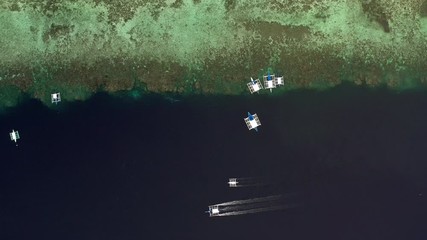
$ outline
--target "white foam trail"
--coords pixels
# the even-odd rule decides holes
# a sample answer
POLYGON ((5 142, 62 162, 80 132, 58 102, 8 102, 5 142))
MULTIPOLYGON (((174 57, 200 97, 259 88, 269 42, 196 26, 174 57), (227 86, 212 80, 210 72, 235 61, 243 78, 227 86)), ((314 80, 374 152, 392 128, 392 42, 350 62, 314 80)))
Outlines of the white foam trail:
POLYGON ((217 207, 219 212, 213 216, 225 216, 240 215, 254 213, 269 211, 279 210, 292 208, 301 204, 289 203, 287 198, 296 194, 295 192, 291 194, 281 195, 276 195, 264 197, 250 199, 244 200, 238 200, 219 204, 210 206, 211 207, 217 207))
POLYGON ((247 204, 232 205, 223 207, 219 207, 220 212, 225 212, 229 211, 253 209, 258 208, 260 208, 278 205, 282 205, 284 204, 283 200, 284 200, 282 197, 281 199, 277 199, 259 202, 245 203, 247 204))
POLYGON ((259 178, 247 177, 245 178, 230 178, 230 180, 233 179, 235 179, 237 183, 235 183, 237 184, 229 187, 247 187, 262 186, 267 185, 269 184, 267 180, 262 178, 259 178))
POLYGON ((282 195, 273 195, 275 196, 270 196, 266 197, 256 198, 245 200, 239 200, 233 201, 217 204, 214 206, 220 206, 218 207, 225 206, 240 205, 244 204, 248 204, 252 203, 270 201, 277 200, 283 198, 282 195))
POLYGON ((274 206, 259 208, 244 210, 221 213, 215 216, 232 216, 248 214, 264 212, 271 211, 281 210, 293 208, 299 205, 297 204, 288 204, 284 205, 274 206))
POLYGON ((262 204, 258 203, 259 204, 254 203, 256 204, 244 205, 240 205, 228 206, 224 208, 219 208, 220 212, 225 212, 240 211, 250 209, 261 208, 267 206, 265 205, 269 206, 268 205, 267 203, 262 204))
POLYGON ((234 187, 233 185, 232 188, 239 187, 251 187, 262 186, 269 185, 266 183, 249 183, 251 184, 238 182, 237 183, 234 187))

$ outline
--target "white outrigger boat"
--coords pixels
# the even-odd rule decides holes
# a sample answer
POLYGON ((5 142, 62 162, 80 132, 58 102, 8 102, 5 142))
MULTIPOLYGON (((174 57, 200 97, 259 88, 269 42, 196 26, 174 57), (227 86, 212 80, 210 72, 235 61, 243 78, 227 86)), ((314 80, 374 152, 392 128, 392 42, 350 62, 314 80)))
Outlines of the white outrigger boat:
POLYGON ((51 102, 56 104, 60 102, 61 100, 61 96, 59 92, 57 93, 55 93, 51 94, 51 102))
POLYGON ((263 89, 263 87, 259 79, 254 80, 251 76, 251 82, 247 83, 247 85, 251 93, 252 94, 258 92, 262 89, 263 89))
POLYGON ((258 126, 261 126, 261 124, 258 118, 257 114, 251 114, 249 111, 248 113, 248 117, 244 118, 244 120, 249 130, 255 129, 258 133, 258 126))
POLYGON ((15 141, 13 142, 17 143, 17 140, 21 139, 20 138, 19 132, 14 130, 13 129, 11 133, 10 131, 10 137, 11 141, 15 141))

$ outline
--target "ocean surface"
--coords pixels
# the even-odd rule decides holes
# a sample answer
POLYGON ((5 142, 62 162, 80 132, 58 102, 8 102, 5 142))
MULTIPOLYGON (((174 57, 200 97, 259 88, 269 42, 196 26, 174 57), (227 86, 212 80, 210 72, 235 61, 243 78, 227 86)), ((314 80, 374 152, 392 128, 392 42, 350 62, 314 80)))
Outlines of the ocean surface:
POLYGON ((381 88, 376 90, 344 86, 325 91, 296 91, 277 96, 262 95, 237 97, 199 96, 171 99, 155 96, 149 96, 136 100, 99 94, 84 102, 62 103, 50 110, 37 101, 29 101, 0 117, 0 239, 9 240, 20 239, 67 240, 216 239, 427 239, 427 92, 409 92, 393 93, 381 88), (277 194, 288 196, 289 201, 300 205, 288 210, 236 216, 210 218, 206 212, 208 205, 277 194), (257 177, 271 179, 271 185, 248 188, 228 188, 228 177, 257 177), (258 114, 262 124, 258 133, 248 130, 243 120, 248 111, 258 114), (17 148, 7 135, 12 129, 19 130, 21 137, 17 148))

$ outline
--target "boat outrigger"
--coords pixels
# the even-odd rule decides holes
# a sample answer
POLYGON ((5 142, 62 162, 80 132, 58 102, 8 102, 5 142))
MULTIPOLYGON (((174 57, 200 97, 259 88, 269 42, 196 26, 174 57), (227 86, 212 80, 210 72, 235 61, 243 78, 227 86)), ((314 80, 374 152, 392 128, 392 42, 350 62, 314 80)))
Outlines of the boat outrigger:
POLYGON ((270 74, 268 71, 268 74, 264 76, 263 77, 265 89, 270 89, 270 92, 272 92, 272 89, 275 88, 276 88, 276 79, 274 74, 270 74))
POLYGON ((211 205, 213 206, 209 206, 209 210, 206 212, 209 213, 209 216, 212 217, 218 216, 220 212, 219 210, 219 206, 215 205, 211 205))
POLYGON ((14 130, 13 129, 11 133, 10 131, 10 135, 11 141, 15 141, 13 142, 17 143, 17 140, 21 139, 20 138, 19 132, 14 130))
POLYGON ((248 113, 248 117, 244 118, 244 120, 249 130, 255 129, 258 133, 258 126, 261 126, 261 124, 257 115, 258 114, 251 114, 249 111, 248 113))
POLYGON ((276 86, 283 86, 284 84, 283 76, 276 76, 275 78, 275 82, 276 86))
POLYGON ((259 80, 259 79, 254 80, 251 76, 251 82, 247 83, 247 85, 251 93, 252 94, 258 92, 260 92, 258 91, 264 88, 259 80))
POLYGON ((251 94, 258 92, 263 89, 269 89, 271 93, 273 89, 284 85, 284 80, 283 76, 277 76, 273 73, 271 75, 269 70, 265 76, 264 74, 262 81, 258 80, 260 79, 256 79, 254 80, 251 76, 251 80, 247 85, 251 94))
POLYGON ((61 96, 59 92, 51 94, 51 102, 56 104, 60 102, 61 102, 61 96))
POLYGON ((229 183, 229 187, 237 187, 237 185, 238 183, 236 178, 229 178, 228 185, 229 183))

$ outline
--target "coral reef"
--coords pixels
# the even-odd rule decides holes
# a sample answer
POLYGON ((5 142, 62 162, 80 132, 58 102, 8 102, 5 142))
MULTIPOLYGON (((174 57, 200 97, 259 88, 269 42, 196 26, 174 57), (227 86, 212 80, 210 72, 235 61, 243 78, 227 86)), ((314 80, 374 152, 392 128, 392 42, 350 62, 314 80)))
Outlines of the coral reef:
POLYGON ((61 91, 64 100, 83 99, 98 91, 118 92, 134 89, 162 93, 242 94, 245 90, 245 82, 252 76, 262 75, 268 67, 285 76, 287 89, 306 87, 331 87, 346 81, 374 86, 384 84, 394 89, 425 85, 425 77, 427 73, 427 1, 423 0, 243 0, 239 1, 227 0, 218 1, 196 0, 46 0, 35 1, 24 0, 5 0, 0 3, 0 52, 0 102, 10 105, 19 99, 20 92, 49 103, 50 91, 61 91), (3 89, 11 89, 11 94, 3 89))

